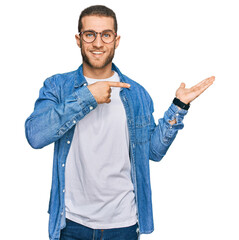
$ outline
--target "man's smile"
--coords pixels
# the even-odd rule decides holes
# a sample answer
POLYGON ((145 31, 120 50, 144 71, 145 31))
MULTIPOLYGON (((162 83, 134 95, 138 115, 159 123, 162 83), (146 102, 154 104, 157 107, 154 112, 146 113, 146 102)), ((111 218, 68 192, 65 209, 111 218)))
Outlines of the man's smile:
POLYGON ((99 57, 103 55, 105 53, 102 51, 89 51, 96 57, 98 57, 99 55, 99 57))

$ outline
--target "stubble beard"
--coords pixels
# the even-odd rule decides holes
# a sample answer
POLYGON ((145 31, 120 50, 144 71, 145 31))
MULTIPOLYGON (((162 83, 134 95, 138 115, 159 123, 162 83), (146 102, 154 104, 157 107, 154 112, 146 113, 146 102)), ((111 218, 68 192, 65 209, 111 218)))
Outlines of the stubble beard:
POLYGON ((82 58, 84 63, 88 65, 92 68, 97 69, 101 69, 105 67, 112 62, 113 58, 114 58, 115 50, 115 42, 114 44, 114 48, 112 49, 111 49, 110 53, 103 63, 99 65, 99 64, 92 63, 88 57, 85 53, 85 50, 84 52, 82 45, 82 41, 81 44, 81 52, 82 58))

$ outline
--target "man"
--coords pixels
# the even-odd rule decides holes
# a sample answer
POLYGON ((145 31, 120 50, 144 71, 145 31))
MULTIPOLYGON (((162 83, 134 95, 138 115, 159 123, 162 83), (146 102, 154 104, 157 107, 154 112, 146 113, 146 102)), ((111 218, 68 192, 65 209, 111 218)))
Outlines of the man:
POLYGON ((175 138, 178 130, 183 128, 182 120, 187 113, 191 101, 197 97, 213 83, 215 77, 209 77, 190 89, 186 89, 183 82, 176 92, 176 97, 162 119, 158 119, 158 125, 156 125, 152 114, 154 110, 152 99, 145 89, 139 84, 121 73, 119 69, 112 62, 115 50, 119 46, 120 38, 117 34, 117 22, 114 12, 105 6, 97 5, 86 9, 80 14, 78 29, 80 33, 75 35, 76 41, 81 50, 83 63, 77 70, 67 73, 54 75, 46 79, 35 104, 34 111, 26 121, 26 136, 31 146, 36 149, 41 148, 51 143, 55 142, 52 183, 49 206, 49 239, 74 240, 96 239, 127 240, 139 239, 141 234, 148 234, 154 231, 152 209, 151 192, 149 172, 149 160, 160 161, 165 154, 175 138))

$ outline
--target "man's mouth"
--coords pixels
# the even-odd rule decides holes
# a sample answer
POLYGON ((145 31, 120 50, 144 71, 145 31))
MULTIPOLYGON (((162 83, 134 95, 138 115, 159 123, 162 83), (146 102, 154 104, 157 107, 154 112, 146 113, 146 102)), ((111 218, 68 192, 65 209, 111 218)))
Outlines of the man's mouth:
POLYGON ((94 55, 101 55, 105 52, 99 51, 92 51, 90 52, 94 55))

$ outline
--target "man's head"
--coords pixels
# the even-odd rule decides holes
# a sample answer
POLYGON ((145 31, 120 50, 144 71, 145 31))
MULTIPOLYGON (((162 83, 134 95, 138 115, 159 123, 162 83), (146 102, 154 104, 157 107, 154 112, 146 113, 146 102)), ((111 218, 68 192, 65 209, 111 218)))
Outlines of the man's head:
POLYGON ((96 5, 87 8, 83 10, 79 18, 78 27, 79 34, 76 34, 75 37, 78 45, 81 49, 82 59, 83 57, 83 63, 94 69, 101 69, 105 67, 111 63, 113 59, 115 50, 119 44, 120 36, 117 36, 117 22, 115 13, 110 9, 104 6, 100 5, 96 5), (102 35, 101 33, 106 30, 111 30, 108 32, 104 32, 102 35), (110 41, 108 40, 110 37, 110 41))
POLYGON ((82 18, 85 16, 100 16, 109 17, 113 18, 114 22, 114 31, 117 33, 118 28, 117 23, 117 21, 115 13, 111 9, 106 7, 107 6, 99 5, 93 5, 95 6, 91 6, 83 10, 80 15, 78 23, 78 32, 81 32, 82 30, 82 18))

